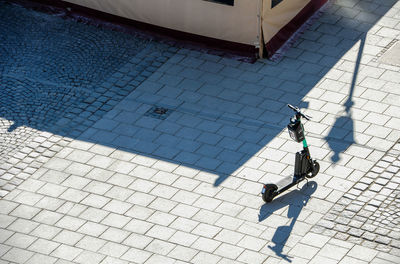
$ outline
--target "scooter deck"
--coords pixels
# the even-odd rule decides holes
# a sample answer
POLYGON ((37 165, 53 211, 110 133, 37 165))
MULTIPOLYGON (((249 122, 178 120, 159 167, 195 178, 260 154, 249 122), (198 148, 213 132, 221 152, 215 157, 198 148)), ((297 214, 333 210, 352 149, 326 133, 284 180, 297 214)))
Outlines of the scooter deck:
POLYGON ((290 188, 305 179, 305 176, 286 176, 286 177, 277 182, 276 185, 278 187, 277 194, 278 194, 290 188))

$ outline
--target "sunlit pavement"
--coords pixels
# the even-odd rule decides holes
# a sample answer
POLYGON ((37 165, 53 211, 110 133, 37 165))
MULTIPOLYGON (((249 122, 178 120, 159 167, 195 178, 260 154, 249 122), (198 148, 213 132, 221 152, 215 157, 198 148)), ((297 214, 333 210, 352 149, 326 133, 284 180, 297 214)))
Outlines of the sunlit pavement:
POLYGON ((28 10, 0 2, 0 218, 0 263, 320 263, 400 263, 399 201, 400 167, 400 99, 400 66, 395 52, 400 34, 400 5, 395 1, 341 0, 331 5, 277 62, 261 60, 253 64, 211 55, 205 52, 178 48, 28 10), (291 140, 285 128, 291 114, 286 103, 301 106, 313 119, 305 123, 311 154, 321 165, 321 172, 307 184, 303 182, 269 204, 264 204, 260 195, 262 183, 275 182, 293 173, 294 155, 302 146, 291 140))

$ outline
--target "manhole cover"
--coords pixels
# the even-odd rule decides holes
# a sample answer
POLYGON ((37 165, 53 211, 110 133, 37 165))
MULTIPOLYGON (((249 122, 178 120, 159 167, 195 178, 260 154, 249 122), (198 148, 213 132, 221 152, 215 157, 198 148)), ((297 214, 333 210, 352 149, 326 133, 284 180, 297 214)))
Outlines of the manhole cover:
POLYGON ((145 115, 148 116, 155 118, 164 120, 165 119, 171 114, 172 110, 162 107, 158 106, 154 106, 147 111, 145 115))
POLYGON ((378 62, 391 65, 400 66, 400 43, 398 40, 394 40, 385 48, 378 60, 378 62))

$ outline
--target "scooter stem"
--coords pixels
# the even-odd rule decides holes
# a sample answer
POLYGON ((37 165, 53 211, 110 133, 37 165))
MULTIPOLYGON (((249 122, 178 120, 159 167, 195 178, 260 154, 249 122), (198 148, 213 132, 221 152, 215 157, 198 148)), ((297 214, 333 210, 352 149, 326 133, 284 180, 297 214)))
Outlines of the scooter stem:
MULTIPOLYGON (((314 162, 312 161, 308 146, 305 136, 304 137, 304 138, 302 142, 303 144, 303 148, 306 153, 306 156, 310 163, 310 165, 313 171, 314 169, 314 162)), ((303 134, 304 132, 305 134, 303 124, 301 124, 303 130, 303 134)))

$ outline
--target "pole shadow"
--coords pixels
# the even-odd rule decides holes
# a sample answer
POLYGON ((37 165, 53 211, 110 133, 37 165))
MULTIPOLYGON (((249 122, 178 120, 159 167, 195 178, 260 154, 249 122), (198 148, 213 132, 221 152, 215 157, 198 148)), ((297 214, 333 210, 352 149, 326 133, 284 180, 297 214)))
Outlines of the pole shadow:
POLYGON ((347 101, 344 104, 345 108, 344 115, 338 118, 337 118, 328 135, 325 139, 330 147, 334 152, 334 154, 331 158, 331 162, 337 163, 340 159, 339 155, 350 147, 355 142, 354 137, 354 123, 351 110, 353 105, 354 105, 353 98, 354 91, 357 84, 357 79, 360 68, 361 61, 365 45, 366 39, 366 33, 360 39, 360 44, 353 74, 350 90, 347 101), (345 141, 338 142, 338 139, 344 138, 342 137, 345 136, 345 141), (345 130, 348 135, 343 135, 345 130))
POLYGON ((283 253, 283 250, 288 239, 302 210, 307 204, 312 194, 317 190, 318 184, 314 181, 310 181, 312 182, 305 183, 300 190, 297 189, 277 198, 270 203, 263 205, 260 209, 259 218, 259 222, 266 220, 276 211, 285 207, 289 204, 287 216, 289 218, 291 218, 290 224, 288 225, 279 226, 276 230, 273 236, 271 241, 274 245, 268 245, 268 248, 275 252, 276 256, 280 257, 288 262, 292 262, 291 257, 283 253))

